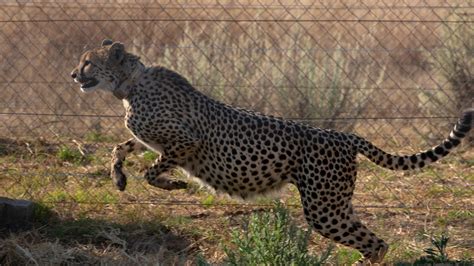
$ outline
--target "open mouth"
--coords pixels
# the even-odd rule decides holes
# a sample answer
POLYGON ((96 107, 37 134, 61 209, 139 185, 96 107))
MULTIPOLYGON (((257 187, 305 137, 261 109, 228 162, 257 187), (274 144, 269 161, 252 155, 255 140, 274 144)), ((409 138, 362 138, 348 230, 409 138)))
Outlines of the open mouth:
POLYGON ((90 88, 95 86, 100 82, 95 78, 89 78, 87 79, 82 82, 81 83, 81 89, 85 89, 90 88))

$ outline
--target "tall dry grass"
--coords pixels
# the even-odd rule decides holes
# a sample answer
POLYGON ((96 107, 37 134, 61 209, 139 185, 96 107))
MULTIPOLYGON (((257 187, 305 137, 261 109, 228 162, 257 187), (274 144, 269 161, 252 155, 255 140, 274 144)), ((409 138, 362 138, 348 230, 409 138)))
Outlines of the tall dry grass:
MULTIPOLYGON (((372 139, 396 138, 398 142, 408 142, 407 135, 417 137, 431 131, 435 140, 443 137, 445 133, 440 124, 450 122, 437 120, 432 124, 428 121, 416 124, 421 133, 408 121, 363 120, 359 119, 333 120, 342 117, 403 117, 432 115, 441 116, 457 116, 457 108, 440 108, 438 104, 455 106, 455 102, 440 91, 454 90, 445 85, 439 69, 429 65, 435 52, 449 47, 446 38, 457 38, 463 34, 444 34, 440 23, 422 23, 409 20, 467 20, 461 13, 469 7, 464 3, 429 2, 433 7, 420 8, 420 4, 401 4, 397 1, 321 1, 315 4, 310 1, 286 1, 281 4, 263 1, 264 8, 250 1, 235 1, 224 3, 209 1, 170 2, 142 1, 98 1, 94 3, 70 1, 43 1, 39 3, 4 2, 0 5, 2 29, 0 36, 1 53, 0 80, 1 112, 22 114, 0 116, 0 137, 47 136, 82 136, 91 130, 119 136, 124 132, 120 117, 123 111, 120 103, 108 95, 100 93, 80 94, 68 75, 83 50, 97 46, 104 37, 122 41, 148 64, 162 64, 182 73, 200 89, 229 103, 284 117, 300 119, 318 126, 357 131, 372 139), (261 22, 214 21, 229 19, 266 20, 261 22), (461 5, 461 9, 439 7, 461 5), (388 20, 388 22, 366 21, 373 19, 388 20), (408 22, 398 22, 389 20, 404 20, 408 22)), ((458 27, 452 27, 451 32, 458 33, 458 27)))
MULTIPOLYGON (((244 34, 238 36, 236 40, 232 40, 227 36, 220 33, 219 28, 224 29, 229 27, 231 23, 220 23, 212 33, 205 33, 206 29, 192 29, 187 25, 184 32, 186 38, 182 38, 177 46, 165 46, 163 55, 159 63, 177 70, 186 77, 190 77, 192 83, 214 97, 231 104, 244 107, 279 116, 296 119, 310 120, 314 118, 325 118, 319 122, 319 127, 338 128, 334 120, 339 117, 357 116, 365 112, 368 103, 367 99, 382 82, 385 76, 385 67, 378 68, 375 64, 363 58, 355 49, 345 50, 346 45, 339 36, 335 47, 329 51, 315 48, 312 38, 305 35, 303 30, 297 28, 290 34, 281 36, 277 45, 273 44, 270 37, 256 24, 248 25, 244 34), (193 52, 194 48, 200 52, 193 52)), ((345 124, 344 129, 351 129, 354 124, 345 124)))

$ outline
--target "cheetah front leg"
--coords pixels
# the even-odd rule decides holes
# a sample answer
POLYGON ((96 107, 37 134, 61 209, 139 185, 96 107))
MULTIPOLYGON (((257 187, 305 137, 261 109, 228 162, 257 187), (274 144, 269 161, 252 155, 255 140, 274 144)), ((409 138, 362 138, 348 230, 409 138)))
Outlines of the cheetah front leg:
POLYGON ((144 149, 144 145, 135 138, 131 138, 125 142, 118 144, 113 150, 112 154, 111 173, 111 177, 113 182, 120 191, 124 191, 127 183, 127 179, 125 175, 122 170, 123 162, 128 154, 134 151, 144 149))
MULTIPOLYGON (((187 187, 187 183, 186 182, 170 178, 167 175, 168 172, 177 167, 177 163, 172 160, 169 160, 161 155, 145 173, 145 179, 152 185, 166 190, 183 189, 187 187)), ((122 169, 123 167, 123 163, 127 155, 132 152, 146 149, 143 143, 134 138, 131 138, 125 142, 118 144, 113 150, 112 154, 111 175, 113 182, 120 191, 124 191, 127 183, 127 178, 122 169)))

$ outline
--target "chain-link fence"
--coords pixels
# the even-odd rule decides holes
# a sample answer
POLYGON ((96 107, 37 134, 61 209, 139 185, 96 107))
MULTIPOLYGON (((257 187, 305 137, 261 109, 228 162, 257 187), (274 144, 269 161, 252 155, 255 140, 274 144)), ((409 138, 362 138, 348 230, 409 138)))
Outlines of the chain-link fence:
MULTIPOLYGON (((145 64, 160 64, 175 70, 188 78, 194 86, 208 95, 233 105, 322 127, 355 132, 389 152, 409 153, 430 147, 445 138, 462 110, 473 105, 474 94, 473 65, 474 38, 473 5, 468 1, 414 1, 406 2, 381 0, 361 1, 224 1, 2 1, 0 9, 0 195, 27 198, 53 203, 96 204, 127 203, 140 204, 202 204, 196 195, 164 193, 146 185, 141 176, 145 167, 154 157, 151 153, 132 158, 127 166, 133 183, 129 189, 134 197, 118 197, 108 177, 110 152, 116 142, 125 140, 129 135, 123 125, 124 107, 111 95, 99 92, 83 94, 72 81, 69 74, 83 51, 99 45, 102 39, 109 38, 123 42, 128 49, 139 55, 145 64)), ((425 170, 407 174, 385 171, 361 159, 355 205, 369 207, 444 210, 473 210, 472 193, 474 152, 471 137, 454 155, 425 170)))

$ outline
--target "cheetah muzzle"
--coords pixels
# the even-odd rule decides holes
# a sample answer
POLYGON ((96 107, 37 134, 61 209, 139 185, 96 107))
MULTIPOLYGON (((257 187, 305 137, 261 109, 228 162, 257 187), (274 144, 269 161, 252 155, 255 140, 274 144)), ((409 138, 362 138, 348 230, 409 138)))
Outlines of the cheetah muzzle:
POLYGON ((122 171, 123 162, 128 153, 146 148, 156 151, 161 155, 145 173, 145 178, 150 185, 169 190, 186 188, 186 182, 170 178, 170 172, 176 168, 183 168, 209 186, 232 195, 247 198, 278 189, 289 183, 296 186, 300 194, 304 213, 308 223, 322 235, 344 245, 357 249, 364 255, 364 262, 381 262, 388 248, 387 244, 362 224, 353 209, 351 202, 356 180, 356 154, 361 153, 380 166, 395 170, 404 170, 421 168, 447 155, 466 135, 472 126, 474 108, 465 111, 447 138, 435 147, 412 155, 402 156, 388 154, 357 135, 312 127, 292 121, 280 119, 233 107, 209 98, 197 90, 181 75, 162 66, 147 67, 142 64, 139 57, 126 51, 122 43, 105 40, 100 47, 88 51, 83 54, 78 65, 70 75, 86 88, 107 90, 123 101, 126 111, 124 123, 134 137, 114 147, 112 158, 111 176, 119 190, 126 189, 126 177, 122 171))

